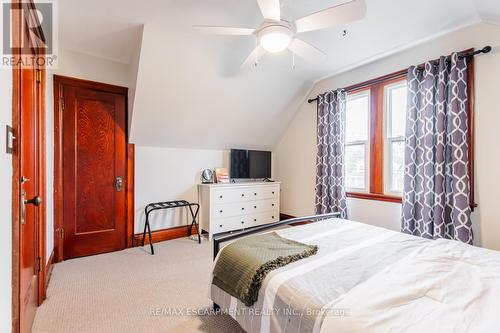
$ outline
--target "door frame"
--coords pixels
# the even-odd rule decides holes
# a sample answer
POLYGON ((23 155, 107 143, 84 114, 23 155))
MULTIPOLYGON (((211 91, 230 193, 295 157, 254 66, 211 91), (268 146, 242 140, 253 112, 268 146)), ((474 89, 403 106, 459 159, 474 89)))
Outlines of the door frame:
POLYGON ((62 92, 63 86, 69 86, 116 94, 125 96, 125 113, 126 123, 125 136, 127 141, 126 158, 126 177, 125 181, 126 187, 126 248, 133 247, 134 221, 134 161, 135 149, 134 145, 129 143, 129 134, 128 126, 129 122, 128 105, 128 88, 109 84, 91 81, 70 77, 58 75, 54 75, 53 80, 54 110, 54 194, 54 246, 55 262, 62 262, 64 257, 63 253, 64 248, 63 241, 63 179, 63 123, 62 118, 64 105, 62 92))
MULTIPOLYGON (((22 135, 21 126, 22 84, 21 75, 22 67, 16 65, 12 70, 12 126, 14 130, 15 140, 12 155, 12 279, 12 332, 19 332, 21 327, 20 308, 21 304, 20 283, 20 268, 22 252, 20 239, 21 209, 21 159, 20 144, 22 135)), ((35 117, 37 117, 36 139, 37 143, 38 161, 36 170, 39 189, 39 195, 43 201, 39 208, 35 249, 37 249, 37 257, 40 258, 38 276, 37 296, 38 306, 42 304, 46 296, 46 275, 47 271, 46 248, 46 144, 45 140, 46 106, 46 67, 40 67, 39 81, 35 80, 35 85, 40 84, 38 100, 35 117)), ((21 46, 21 26, 23 22, 18 14, 13 14, 12 19, 12 39, 17 41, 21 46)), ((12 5, 19 6, 23 4, 36 10, 33 0, 12 0, 12 5)), ((22 55, 15 50, 14 58, 22 55)), ((43 55, 38 48, 38 55, 43 55)))

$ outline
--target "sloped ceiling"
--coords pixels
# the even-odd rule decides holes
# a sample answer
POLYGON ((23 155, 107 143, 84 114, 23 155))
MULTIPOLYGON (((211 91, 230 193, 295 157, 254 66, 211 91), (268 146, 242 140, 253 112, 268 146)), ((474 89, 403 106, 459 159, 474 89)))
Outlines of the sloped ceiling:
MULTIPOLYGON (((292 69, 292 57, 288 51, 274 55, 265 55, 257 68, 240 69, 240 65, 255 45, 254 37, 211 36, 199 35, 191 25, 200 24, 256 27, 263 21, 255 0, 150 0, 146 1, 132 0, 60 0, 60 47, 117 61, 131 64, 133 74, 134 97, 130 104, 133 109, 131 140, 140 145, 195 148, 271 148, 277 141, 316 80, 325 76, 415 44, 420 40, 427 39, 483 20, 492 23, 499 22, 500 0, 367 0, 367 16, 363 20, 339 27, 301 34, 301 38, 325 51, 329 56, 323 63, 311 64, 296 58, 296 68, 292 69), (347 36, 342 36, 343 29, 347 29, 347 36)), ((336 4, 339 0, 282 0, 282 10, 284 18, 291 20, 336 4)))

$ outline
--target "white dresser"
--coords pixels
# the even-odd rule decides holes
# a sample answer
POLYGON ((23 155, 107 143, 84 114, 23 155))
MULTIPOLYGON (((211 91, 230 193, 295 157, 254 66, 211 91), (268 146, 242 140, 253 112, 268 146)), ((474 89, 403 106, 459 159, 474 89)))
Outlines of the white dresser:
POLYGON ((280 205, 280 182, 246 182, 244 183, 216 184, 198 184, 198 192, 200 207, 200 221, 201 230, 205 230, 209 235, 209 240, 215 234, 244 229, 279 221, 280 205))

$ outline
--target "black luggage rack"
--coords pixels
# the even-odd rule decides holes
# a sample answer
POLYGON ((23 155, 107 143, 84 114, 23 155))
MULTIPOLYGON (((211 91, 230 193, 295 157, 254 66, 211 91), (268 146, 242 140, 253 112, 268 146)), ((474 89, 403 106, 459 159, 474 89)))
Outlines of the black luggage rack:
POLYGON ((151 250, 151 254, 154 255, 154 251, 149 220, 149 214, 156 210, 161 210, 173 208, 188 207, 192 218, 192 222, 188 227, 188 236, 191 236, 191 232, 193 225, 196 227, 198 238, 198 243, 201 243, 200 231, 196 219, 198 215, 199 209, 199 203, 191 203, 185 200, 175 200, 177 201, 172 201, 152 203, 148 204, 145 208, 145 214, 146 218, 142 242, 142 246, 144 246, 146 234, 146 230, 148 232, 151 250), (193 207, 197 207, 195 211, 193 211, 193 207))

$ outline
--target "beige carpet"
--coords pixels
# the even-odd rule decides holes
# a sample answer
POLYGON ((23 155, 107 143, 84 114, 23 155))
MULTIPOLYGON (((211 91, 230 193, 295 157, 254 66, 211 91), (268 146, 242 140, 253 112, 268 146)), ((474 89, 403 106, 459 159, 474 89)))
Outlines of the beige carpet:
POLYGON ((32 332, 68 333, 81 332, 243 332, 237 322, 225 315, 205 315, 198 310, 211 310, 211 303, 208 297, 209 278, 212 262, 212 245, 205 239, 200 246, 190 239, 184 238, 155 244, 156 255, 152 256, 141 248, 135 248, 113 253, 70 260, 55 265, 47 292, 47 299, 38 310, 32 332))

